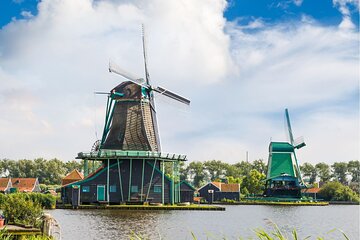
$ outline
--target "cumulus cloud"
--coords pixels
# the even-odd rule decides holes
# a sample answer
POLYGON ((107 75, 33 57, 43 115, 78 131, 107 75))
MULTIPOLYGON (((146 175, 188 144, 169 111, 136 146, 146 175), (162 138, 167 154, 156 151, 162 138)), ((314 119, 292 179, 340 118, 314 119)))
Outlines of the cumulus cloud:
POLYGON ((349 6, 354 6, 357 11, 359 10, 359 0, 333 0, 333 5, 338 8, 341 13, 343 18, 341 23, 340 23, 339 27, 343 29, 353 29, 355 28, 355 24, 351 21, 351 15, 350 11, 349 6))
POLYGON ((227 22, 222 15, 227 6, 224 0, 192 1, 122 1, 66 0, 60 1, 42 0, 38 6, 38 15, 25 19, 12 21, 0 31, 0 110, 4 116, 0 120, 0 133, 7 141, 0 146, 3 157, 15 158, 45 156, 70 160, 80 151, 88 151, 96 139, 95 134, 101 136, 106 98, 92 95, 94 91, 107 91, 124 79, 107 72, 108 59, 112 59, 123 68, 137 75, 144 75, 141 44, 141 23, 145 23, 146 28, 149 68, 152 81, 190 98, 193 102, 188 113, 157 100, 157 110, 163 150, 187 154, 191 160, 221 159, 230 162, 244 159, 247 150, 252 158, 267 158, 267 146, 270 140, 286 140, 283 125, 283 109, 289 106, 296 135, 305 135, 309 146, 301 150, 305 160, 312 162, 350 160, 357 156, 358 132, 358 111, 354 107, 358 94, 358 44, 357 33, 340 28, 319 26, 314 19, 293 23, 266 24, 262 19, 255 19, 245 26, 241 21, 227 22), (325 151, 323 143, 330 146, 347 146, 337 148, 336 153, 325 151))

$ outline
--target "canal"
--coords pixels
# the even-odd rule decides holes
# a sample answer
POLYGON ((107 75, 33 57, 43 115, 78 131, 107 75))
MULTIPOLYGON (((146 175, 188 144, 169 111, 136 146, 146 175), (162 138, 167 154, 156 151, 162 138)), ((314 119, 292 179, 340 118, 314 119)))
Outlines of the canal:
POLYGON ((359 212, 360 206, 353 205, 309 206, 253 206, 241 205, 239 206, 226 206, 226 211, 222 212, 210 211, 139 211, 105 210, 51 210, 50 212, 57 220, 61 226, 62 239, 66 240, 79 239, 127 239, 134 232, 149 239, 192 239, 192 232, 199 239, 234 239, 254 237, 254 229, 261 228, 268 230, 272 228, 272 223, 276 223, 282 230, 290 235, 295 227, 301 239, 311 235, 311 240, 319 236, 329 239, 343 239, 340 229, 351 239, 359 239, 359 212))

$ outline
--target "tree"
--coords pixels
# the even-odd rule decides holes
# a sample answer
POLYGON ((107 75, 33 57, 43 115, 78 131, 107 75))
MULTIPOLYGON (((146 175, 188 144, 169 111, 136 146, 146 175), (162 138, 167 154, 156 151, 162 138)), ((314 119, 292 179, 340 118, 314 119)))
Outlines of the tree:
POLYGON ((263 159, 257 159, 259 160, 254 160, 252 166, 253 164, 253 169, 255 169, 259 172, 263 174, 266 174, 266 169, 267 167, 263 159))
POLYGON ((218 160, 213 160, 209 161, 205 161, 203 165, 209 173, 210 177, 210 180, 213 181, 217 179, 220 179, 224 177, 225 170, 224 165, 225 164, 218 160))
POLYGON ((239 169, 240 175, 240 176, 244 176, 248 174, 249 174, 249 173, 253 168, 252 164, 248 162, 244 161, 242 161, 233 165, 235 166, 235 167, 239 169))
POLYGON ((65 174, 67 174, 74 170, 75 169, 76 169, 81 172, 83 169, 83 163, 79 161, 73 160, 71 161, 65 162, 64 166, 66 170, 65 174))
POLYGON ((232 176, 228 176, 227 178, 227 182, 230 184, 236 183, 241 184, 243 180, 243 178, 235 178, 232 176))
POLYGON ((240 178, 241 176, 241 170, 235 165, 228 164, 224 164, 225 171, 225 175, 227 176, 231 176, 235 178, 240 178))
POLYGON ((315 166, 316 172, 317 170, 317 174, 319 177, 321 182, 326 182, 330 180, 331 179, 331 175, 330 166, 325 163, 317 163, 315 166))
POLYGON ((308 163, 304 163, 301 167, 300 165, 300 169, 303 175, 304 176, 309 178, 309 184, 313 184, 316 180, 317 174, 315 167, 312 164, 308 163))
POLYGON ((360 179, 359 180, 360 176, 360 164, 359 160, 352 160, 354 161, 349 161, 348 164, 348 171, 352 177, 351 182, 355 182, 358 183, 360 179))
POLYGON ((193 186, 198 187, 199 187, 206 182, 204 181, 207 180, 207 173, 203 170, 205 170, 205 168, 202 162, 196 161, 198 162, 191 162, 188 167, 188 171, 190 176, 193 180, 193 186))
POLYGON ((344 162, 336 162, 332 165, 333 171, 333 176, 335 179, 343 184, 346 184, 347 182, 346 177, 348 168, 348 164, 344 162))
POLYGON ((359 202, 359 198, 354 191, 353 191, 347 186, 342 185, 340 182, 328 182, 323 186, 319 192, 319 193, 325 200, 332 201, 346 201, 359 202))
POLYGON ((244 177, 241 187, 242 188, 246 189, 250 194, 260 194, 263 192, 264 182, 263 180, 266 178, 265 174, 261 173, 255 169, 252 169, 247 176, 244 177))

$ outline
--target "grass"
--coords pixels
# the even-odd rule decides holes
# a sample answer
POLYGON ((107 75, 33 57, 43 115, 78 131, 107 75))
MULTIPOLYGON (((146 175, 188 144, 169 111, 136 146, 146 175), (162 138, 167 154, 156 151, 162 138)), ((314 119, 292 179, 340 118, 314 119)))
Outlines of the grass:
MULTIPOLYGON (((321 240, 325 240, 326 238, 319 236, 318 236, 314 238, 311 236, 307 236, 304 238, 300 238, 300 237, 295 229, 288 233, 281 231, 279 227, 275 224, 271 222, 272 226, 273 224, 273 229, 269 231, 260 228, 258 229, 253 229, 254 235, 255 236, 247 238, 245 239, 251 240, 303 240, 312 239, 321 240)), ((135 233, 133 231, 129 237, 130 240, 146 240, 151 239, 146 237, 135 233)), ((227 238, 226 236, 216 237, 212 233, 210 237, 208 235, 206 239, 221 240, 234 239, 232 238, 227 238)), ((333 231, 338 231, 342 234, 342 238, 340 239, 349 240, 349 238, 343 231, 336 229, 331 230, 327 233, 335 232, 333 231)), ((203 239, 204 238, 199 238, 192 232, 190 232, 191 236, 193 240, 203 239)), ((241 240, 246 240, 244 239, 246 238, 239 237, 236 239, 241 240)), ((163 239, 160 235, 158 239, 163 239)), ((339 237, 338 240, 340 240, 339 237)))

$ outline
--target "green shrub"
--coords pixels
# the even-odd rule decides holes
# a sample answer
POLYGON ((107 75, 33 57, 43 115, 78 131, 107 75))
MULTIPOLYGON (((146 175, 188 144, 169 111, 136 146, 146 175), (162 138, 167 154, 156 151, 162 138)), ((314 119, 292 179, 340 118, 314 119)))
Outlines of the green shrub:
POLYGON ((6 195, 2 193, 1 193, 0 194, 0 208, 5 201, 6 197, 6 195))
POLYGON ((358 195, 347 186, 342 185, 340 182, 328 182, 323 186, 319 192, 319 196, 320 194, 325 200, 332 201, 344 201, 359 202, 359 198, 358 195))
POLYGON ((5 203, 6 203, 11 196, 15 196, 14 195, 23 197, 26 201, 31 201, 36 203, 42 207, 42 208, 49 209, 54 209, 56 206, 56 196, 50 195, 52 194, 32 193, 13 193, 11 194, 0 194, 0 208, 3 208, 4 204, 5 203))
POLYGON ((36 202, 40 204, 43 208, 50 209, 54 209, 56 206, 56 196, 50 195, 52 194, 34 193, 27 193, 28 199, 33 200, 31 201, 36 202))
POLYGON ((39 203, 26 199, 26 195, 19 193, 21 194, 8 194, 6 200, 3 204, 2 209, 3 207, 3 214, 5 218, 8 222, 12 222, 20 224, 30 225, 34 226, 38 226, 40 218, 43 214, 43 209, 39 203))

